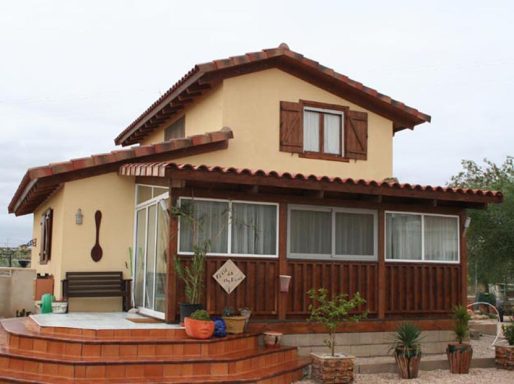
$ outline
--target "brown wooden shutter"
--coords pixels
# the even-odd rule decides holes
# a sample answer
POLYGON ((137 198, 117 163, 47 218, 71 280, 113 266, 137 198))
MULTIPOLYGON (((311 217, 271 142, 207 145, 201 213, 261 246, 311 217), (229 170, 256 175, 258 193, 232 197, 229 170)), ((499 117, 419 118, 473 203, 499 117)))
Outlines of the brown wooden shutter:
POLYGON ((302 116, 302 105, 299 103, 280 101, 280 151, 299 153, 303 152, 303 141, 302 116))
POLYGON ((41 232, 40 251, 39 255, 40 259, 40 264, 45 264, 49 261, 51 257, 52 236, 53 214, 53 209, 49 209, 42 215, 41 224, 41 232))
POLYGON ((367 158, 368 125, 368 113, 349 110, 346 115, 345 134, 345 157, 355 159, 366 160, 367 158))

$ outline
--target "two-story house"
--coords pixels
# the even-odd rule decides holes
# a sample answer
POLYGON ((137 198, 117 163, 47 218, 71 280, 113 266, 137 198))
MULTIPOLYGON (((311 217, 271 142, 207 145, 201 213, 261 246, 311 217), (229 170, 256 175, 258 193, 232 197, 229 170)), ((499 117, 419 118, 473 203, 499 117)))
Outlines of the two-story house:
MULTIPOLYGON (((305 322, 309 305, 305 292, 311 288, 326 287, 332 292, 361 293, 367 302, 368 319, 351 329, 374 331, 390 330, 398 319, 410 318, 426 329, 449 329, 448 315, 456 304, 465 302, 467 278, 465 236, 466 208, 479 208, 502 200, 501 193, 397 183, 393 176, 393 141, 395 134, 409 134, 417 125, 431 121, 429 116, 300 55, 283 44, 276 48, 196 65, 119 135, 114 143, 129 148, 27 170, 8 210, 17 215, 34 214, 34 246, 31 265, 40 273, 54 276, 54 296, 63 297, 61 282, 68 272, 93 271, 122 271, 125 279, 132 279, 133 303, 143 313, 174 323, 179 303, 184 300, 184 286, 177 278, 172 258, 188 259, 193 251, 193 227, 170 213, 170 207, 190 206, 204 220, 199 237, 211 240, 206 269, 205 307, 215 315, 229 307, 252 309, 255 329, 276 329, 298 333, 313 331, 305 322), (230 295, 211 277, 228 258, 247 276, 230 295), (279 275, 292 276, 288 293, 280 290, 279 275), (91 256, 96 242, 102 248, 101 258, 91 256)), ((119 299, 107 300, 86 297, 77 301, 75 309, 105 310, 120 309, 119 299)))

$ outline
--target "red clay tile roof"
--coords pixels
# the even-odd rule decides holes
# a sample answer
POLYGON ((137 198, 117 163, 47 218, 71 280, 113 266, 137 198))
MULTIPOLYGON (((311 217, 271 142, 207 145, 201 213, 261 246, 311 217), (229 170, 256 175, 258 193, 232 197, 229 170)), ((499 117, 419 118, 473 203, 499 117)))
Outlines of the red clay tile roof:
POLYGON ((228 77, 274 67, 279 68, 311 82, 315 82, 320 86, 347 99, 365 107, 394 121, 394 130, 399 131, 431 120, 430 116, 378 92, 377 90, 370 88, 312 60, 305 57, 301 54, 293 51, 284 43, 278 47, 196 65, 115 138, 115 144, 130 145, 139 142, 144 137, 168 118, 179 110, 184 108, 185 102, 190 102, 211 86, 209 84, 218 75, 218 80, 228 77))
POLYGON ((358 193, 374 195, 428 199, 435 199, 468 203, 500 203, 503 199, 502 192, 472 189, 444 187, 438 186, 426 186, 415 184, 358 179, 310 175, 295 173, 232 168, 215 166, 182 164, 166 161, 164 162, 124 164, 119 170, 119 175, 132 176, 172 177, 180 179, 211 182, 207 175, 212 175, 214 180, 222 183, 229 182, 255 185, 276 186, 283 186, 291 188, 300 188, 339 192, 358 193))
POLYGON ((229 139, 234 138, 231 128, 223 128, 222 130, 178 139, 173 139, 169 141, 151 145, 139 146, 123 150, 116 150, 109 153, 99 154, 91 156, 29 169, 24 176, 8 207, 9 213, 20 215, 30 213, 61 186, 60 185, 64 182, 109 172, 116 172, 121 164, 128 162, 155 160, 168 160, 179 157, 225 148, 229 139))

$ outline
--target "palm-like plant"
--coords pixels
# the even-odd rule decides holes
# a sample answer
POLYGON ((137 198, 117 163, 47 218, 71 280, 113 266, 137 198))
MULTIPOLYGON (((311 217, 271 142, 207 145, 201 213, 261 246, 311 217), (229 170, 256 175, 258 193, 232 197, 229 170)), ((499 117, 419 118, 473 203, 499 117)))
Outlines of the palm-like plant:
POLYGON ((455 321, 454 327, 454 331, 456 335, 457 340, 459 344, 462 344, 464 340, 469 334, 469 322, 471 318, 465 306, 459 305, 454 308, 453 317, 455 321))
POLYGON ((502 328, 504 335, 507 341, 510 346, 514 346, 514 323, 512 323, 508 325, 503 325, 502 328))
POLYGON ((205 272, 206 256, 208 247, 207 243, 201 246, 197 245, 193 246, 193 256, 190 265, 183 264, 178 257, 175 257, 175 267, 178 277, 184 282, 185 288, 185 294, 187 301, 191 304, 196 304, 201 303, 202 296, 204 288, 205 278, 204 279, 205 272))

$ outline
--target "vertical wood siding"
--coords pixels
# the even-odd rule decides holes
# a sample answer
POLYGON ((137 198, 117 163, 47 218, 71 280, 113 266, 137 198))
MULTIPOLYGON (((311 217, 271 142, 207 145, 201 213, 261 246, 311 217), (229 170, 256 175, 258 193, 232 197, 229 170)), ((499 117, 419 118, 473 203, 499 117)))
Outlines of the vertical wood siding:
POLYGON ((312 288, 327 288, 331 294, 338 293, 344 293, 352 295, 358 292, 364 297, 367 302, 362 310, 366 309, 369 314, 376 314, 378 306, 377 303, 378 292, 377 287, 377 276, 378 264, 375 262, 361 262, 298 260, 288 260, 288 272, 292 277, 288 300, 287 315, 292 317, 308 315, 308 308, 310 301, 305 293, 312 288))
MULTIPOLYGON (((278 284, 278 259, 248 258, 232 257, 231 259, 245 275, 246 277, 238 287, 229 295, 224 290, 211 276, 230 258, 226 257, 208 257, 206 268, 206 296, 203 301, 207 309, 210 313, 221 314, 226 307, 231 307, 237 309, 247 307, 252 310, 252 316, 258 317, 273 318, 277 317, 278 293, 279 289, 278 284)), ((178 295, 179 299, 178 302, 185 302, 183 281, 178 281, 178 295)), ((187 260, 187 257, 183 257, 182 260, 187 260)))
POLYGON ((386 263, 386 314, 392 315, 411 314, 449 313, 455 305, 460 304, 461 290, 461 277, 459 265, 445 264, 394 263, 386 263))
MULTIPOLYGON (((461 293, 461 274, 459 265, 447 264, 394 263, 387 262, 385 266, 385 312, 386 318, 396 317, 404 315, 449 314, 454 306, 460 303, 461 293)), ((376 318, 378 311, 378 262, 335 261, 307 260, 287 259, 287 273, 292 276, 289 292, 287 296, 286 318, 305 318, 308 314, 309 299, 305 293, 312 288, 327 288, 330 293, 345 293, 351 296, 359 291, 367 302, 360 310, 367 310, 370 318, 376 318)), ((212 276, 229 257, 208 257, 206 267, 206 296, 203 301, 208 311, 213 314, 221 314, 226 307, 240 308, 248 307, 252 310, 254 318, 265 319, 278 319, 279 280, 279 259, 253 258, 231 258, 247 277, 229 296, 212 276)), ((185 302, 183 282, 177 281, 177 303, 185 302)), ((180 257, 187 263, 188 257, 180 257)))

